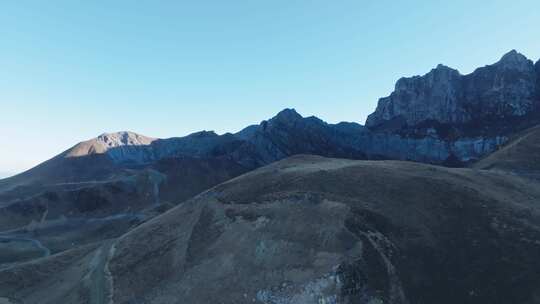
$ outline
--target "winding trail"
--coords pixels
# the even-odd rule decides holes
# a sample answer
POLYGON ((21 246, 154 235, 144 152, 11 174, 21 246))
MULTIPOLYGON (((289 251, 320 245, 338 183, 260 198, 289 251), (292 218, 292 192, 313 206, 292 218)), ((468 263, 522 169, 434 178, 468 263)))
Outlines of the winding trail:
POLYGON ((159 192, 159 184, 160 183, 157 182, 153 183, 153 188, 154 204, 155 206, 159 206, 160 205, 159 192))
POLYGON ((112 277, 108 268, 109 259, 114 255, 115 246, 114 248, 115 240, 108 240, 95 252, 94 256, 89 265, 90 271, 89 279, 90 281, 90 304, 112 304, 113 286, 112 277))
POLYGON ((166 178, 167 177, 158 171, 154 170, 150 170, 148 178, 149 182, 151 182, 153 187, 152 192, 155 207, 160 205, 160 186, 165 180, 166 178))

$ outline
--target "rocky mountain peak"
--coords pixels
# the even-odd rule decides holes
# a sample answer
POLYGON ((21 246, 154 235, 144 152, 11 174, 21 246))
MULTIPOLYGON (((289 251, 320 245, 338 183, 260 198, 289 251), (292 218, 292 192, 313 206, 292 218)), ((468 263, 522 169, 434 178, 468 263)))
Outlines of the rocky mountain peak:
POLYGON ((240 131, 234 134, 237 138, 239 138, 243 140, 247 140, 256 134, 256 133, 259 129, 259 125, 251 125, 247 127, 246 127, 240 131))
POLYGON ((286 108, 278 113, 275 117, 270 120, 272 120, 286 122, 291 122, 302 119, 302 117, 295 109, 291 108, 286 108))
POLYGON ((528 61, 528 60, 525 56, 514 49, 513 49, 502 56, 500 61, 528 61))
POLYGON ((456 70, 441 64, 423 76, 415 76, 407 78, 401 78, 396 83, 395 90, 389 97, 380 98, 376 111, 369 116, 366 122, 366 126, 371 127, 375 127, 390 121, 394 123, 398 120, 407 125, 415 125, 426 120, 436 120, 447 122, 454 118, 449 113, 449 109, 456 108, 459 95, 461 74, 456 70))
POLYGON ((453 73, 459 73, 458 70, 454 69, 443 64, 438 64, 435 69, 432 70, 435 71, 442 72, 453 73))
POLYGON ((213 131, 202 130, 204 131, 195 132, 188 135, 188 137, 195 138, 201 138, 212 137, 216 137, 220 136, 213 131))
POLYGON ((290 108, 286 108, 278 113, 278 114, 269 120, 267 121, 262 121, 261 126, 265 129, 269 126, 283 125, 284 126, 292 126, 296 124, 301 121, 302 121, 303 117, 294 109, 290 108))
POLYGON ((66 157, 78 157, 93 154, 102 154, 112 149, 125 147, 150 145, 150 144, 157 139, 148 137, 129 131, 120 131, 122 132, 104 133, 93 139, 81 142, 66 152, 66 157))
POLYGON ((405 127, 412 128, 426 122, 440 124, 449 124, 462 125, 473 122, 480 122, 484 120, 496 121, 496 119, 523 116, 529 113, 539 101, 535 99, 540 88, 538 72, 538 63, 536 72, 532 61, 516 51, 512 50, 506 54, 497 63, 475 70, 472 74, 462 75, 456 70, 441 64, 427 74, 398 80, 395 90, 390 96, 380 99, 376 111, 369 115, 365 125, 371 128, 382 128, 387 129, 389 125, 399 128, 405 127))
POLYGON ((396 83, 395 90, 410 90, 414 87, 418 86, 427 81, 427 85, 445 85, 454 78, 459 77, 460 75, 459 71, 442 64, 439 64, 429 72, 423 76, 403 77, 399 79, 396 83))
POLYGON ((132 132, 128 131, 119 131, 121 132, 108 133, 104 133, 100 135, 96 138, 96 141, 102 143, 108 147, 128 146, 141 145, 148 145, 155 139, 148 137, 132 132))
POLYGON ((525 56, 515 50, 511 50, 511 51, 502 56, 500 60, 495 65, 502 68, 507 69, 514 69, 522 71, 532 70, 534 63, 525 56))

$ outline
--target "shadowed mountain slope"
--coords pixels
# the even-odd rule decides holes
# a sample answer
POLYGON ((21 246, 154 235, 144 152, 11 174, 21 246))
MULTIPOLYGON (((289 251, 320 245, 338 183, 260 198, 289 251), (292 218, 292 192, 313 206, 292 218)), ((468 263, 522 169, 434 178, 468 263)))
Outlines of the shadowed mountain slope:
POLYGON ((115 287, 113 299, 120 303, 127 303, 135 297, 153 303, 165 303, 167 298, 182 299, 191 303, 207 303, 219 301, 227 303, 317 303, 321 301, 341 303, 515 303, 534 303, 539 295, 540 264, 537 260, 540 249, 536 241, 540 239, 540 192, 538 184, 515 177, 465 169, 447 169, 411 163, 393 162, 366 162, 298 156, 255 171, 220 185, 187 203, 127 234, 118 241, 110 266, 115 287), (152 245, 143 247, 141 240, 150 240, 152 245))
POLYGON ((493 169, 509 171, 522 174, 531 174, 535 173, 540 175, 540 126, 536 126, 518 134, 499 150, 489 155, 474 165, 475 168, 484 169, 493 169))
MULTIPOLYGON (((106 244, 90 256, 103 257, 104 269, 100 277, 108 287, 99 289, 103 297, 112 299, 114 303, 169 303, 179 301, 185 303, 336 303, 536 303, 540 295, 540 247, 537 242, 540 238, 540 188, 535 181, 497 172, 445 168, 407 162, 385 161, 356 161, 308 156, 296 156, 256 170, 224 183, 139 226, 112 243, 106 244)), ((42 265, 62 258, 54 256, 38 262, 0 271, 0 296, 32 303, 39 297, 41 303, 53 303, 41 287, 49 280, 67 279, 67 274, 52 272, 42 265), (24 273, 40 268, 42 275, 26 283, 24 273)), ((79 290, 77 301, 82 302, 97 289, 80 283, 73 290, 79 290)), ((84 276, 85 270, 69 274, 71 279, 84 276)))

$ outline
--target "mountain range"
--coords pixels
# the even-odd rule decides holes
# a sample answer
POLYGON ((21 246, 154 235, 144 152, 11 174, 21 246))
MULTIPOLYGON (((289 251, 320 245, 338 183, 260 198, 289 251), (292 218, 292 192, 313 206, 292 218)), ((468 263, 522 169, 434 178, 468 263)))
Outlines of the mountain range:
POLYGON ((217 134, 209 130, 182 137, 159 139, 128 132, 106 133, 76 145, 53 158, 25 172, 0 181, 0 303, 206 303, 538 303, 540 299, 540 263, 536 260, 540 252, 540 158, 540 61, 535 63, 513 50, 496 62, 465 75, 441 64, 423 76, 398 79, 392 94, 381 99, 364 125, 348 122, 329 124, 316 117, 303 117, 293 109, 285 109, 273 117, 235 133, 217 134))
POLYGON ((103 166, 93 166, 95 170, 112 166, 134 166, 147 165, 168 158, 188 157, 203 158, 219 158, 231 160, 249 169, 265 165, 288 156, 301 153, 358 159, 388 159, 411 160, 429 163, 463 165, 475 161, 492 152, 505 143, 511 135, 534 125, 540 122, 540 61, 535 63, 513 49, 501 58, 497 63, 480 68, 467 75, 462 75, 456 70, 440 65, 425 75, 399 79, 391 95, 380 99, 375 112, 368 116, 365 126, 355 123, 328 124, 315 117, 302 117, 293 109, 285 109, 269 120, 250 126, 235 134, 227 133, 220 136, 211 131, 203 131, 179 138, 157 139, 130 132, 103 134, 94 139, 80 143, 56 157, 15 178, 27 182, 29 176, 45 174, 48 180, 83 180, 107 173, 103 171, 83 174, 89 171, 75 169, 82 158, 92 158, 92 161, 103 162, 103 166), (51 170, 54 166, 72 167, 76 174, 51 170))

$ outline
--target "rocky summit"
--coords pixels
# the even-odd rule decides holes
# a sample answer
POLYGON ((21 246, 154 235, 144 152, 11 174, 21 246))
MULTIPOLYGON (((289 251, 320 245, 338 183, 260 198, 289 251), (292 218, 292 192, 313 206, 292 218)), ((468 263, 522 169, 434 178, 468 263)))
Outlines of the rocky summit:
POLYGON ((477 69, 472 74, 462 75, 456 70, 440 65, 423 76, 417 76, 410 78, 402 78, 396 84, 395 89, 390 96, 380 99, 376 111, 367 118, 366 125, 373 129, 388 127, 406 127, 410 128, 424 124, 455 124, 459 126, 486 121, 494 124, 496 120, 520 117, 535 114, 540 103, 538 92, 538 75, 533 62, 514 50, 501 57, 500 62, 477 69))
POLYGON ((21 174, 0 180, 0 303, 117 303, 170 303, 349 304, 508 303, 527 304, 540 303, 540 191, 540 61, 535 63, 513 50, 496 62, 466 75, 441 64, 425 75, 399 79, 392 94, 381 99, 364 126, 355 122, 327 123, 316 117, 304 117, 292 109, 284 109, 275 116, 235 133, 218 134, 205 130, 181 137, 158 139, 130 132, 107 133, 76 145, 53 158, 21 174))

